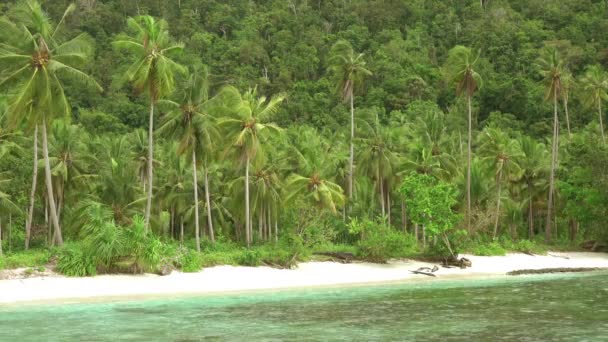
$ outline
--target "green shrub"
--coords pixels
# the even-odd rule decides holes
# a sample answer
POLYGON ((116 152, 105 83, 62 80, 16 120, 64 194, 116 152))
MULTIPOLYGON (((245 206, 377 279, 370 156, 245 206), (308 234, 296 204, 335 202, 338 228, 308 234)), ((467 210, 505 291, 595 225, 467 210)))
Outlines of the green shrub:
POLYGON ((17 252, 19 253, 8 254, 3 257, 0 257, 0 269, 11 269, 25 267, 36 267, 48 263, 52 253, 45 249, 29 249, 31 250, 17 252))
POLYGON ((545 246, 542 245, 529 240, 520 240, 516 242, 511 241, 507 241, 502 245, 506 248, 510 250, 525 253, 542 254, 546 254, 547 251, 545 246))
POLYGON ((237 264, 245 266, 259 266, 262 264, 262 260, 260 251, 257 249, 246 249, 239 253, 236 259, 237 264))
POLYGON ((416 242, 414 237, 396 230, 384 223, 379 223, 366 219, 361 221, 354 219, 351 223, 351 233, 356 234, 360 234, 361 237, 356 246, 356 252, 357 256, 368 261, 384 263, 391 258, 405 257, 414 253, 416 249, 416 242))
POLYGON ((67 276, 81 277, 88 276, 94 276, 97 272, 97 264, 93 257, 87 252, 85 250, 82 244, 74 244, 72 245, 66 245, 61 251, 58 256, 57 271, 67 276))
POLYGON ((496 242, 491 242, 484 244, 480 244, 475 247, 472 252, 474 255, 481 256, 502 256, 506 255, 506 251, 500 243, 496 242))

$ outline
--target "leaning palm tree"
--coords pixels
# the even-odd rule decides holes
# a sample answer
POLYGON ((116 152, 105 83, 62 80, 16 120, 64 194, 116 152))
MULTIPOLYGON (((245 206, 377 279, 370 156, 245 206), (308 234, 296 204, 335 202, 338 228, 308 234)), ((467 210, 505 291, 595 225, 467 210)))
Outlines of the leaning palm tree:
POLYGON ((171 56, 183 51, 183 44, 172 44, 167 27, 167 22, 146 15, 127 19, 127 26, 131 31, 131 35, 123 35, 113 42, 115 48, 127 51, 135 56, 135 61, 127 70, 125 75, 138 93, 148 92, 150 104, 148 134, 147 183, 147 200, 145 212, 145 228, 147 233, 149 229, 151 210, 153 186, 153 161, 154 155, 153 151, 154 111, 155 105, 159 99, 169 94, 173 91, 175 83, 174 77, 176 73, 185 73, 186 69, 172 60, 171 56))
POLYGON ((546 49, 539 58, 537 62, 539 69, 546 87, 546 94, 545 98, 553 101, 554 112, 553 123, 552 152, 549 186, 549 192, 547 206, 547 214, 545 232, 545 239, 547 243, 551 241, 551 233, 554 187, 555 169, 558 156, 559 121, 557 109, 558 107, 558 100, 562 93, 562 84, 561 80, 564 69, 564 65, 556 49, 546 49))
POLYGON ((25 122, 29 129, 40 127, 42 132, 42 145, 47 193, 52 223, 54 227, 58 245, 63 245, 63 240, 55 203, 52 182, 52 176, 49 159, 47 129, 54 118, 69 115, 71 109, 64 91, 64 80, 75 79, 85 85, 102 89, 95 81, 77 68, 87 60, 91 53, 91 46, 87 34, 81 34, 70 40, 62 39, 63 34, 58 34, 66 17, 74 10, 76 6, 68 6, 59 24, 54 25, 37 1, 31 0, 19 3, 13 17, 0 19, 0 33, 3 43, 0 48, 0 87, 9 89, 9 100, 8 111, 10 115, 9 121, 13 127, 25 122))
POLYGON ((521 156, 521 150, 517 140, 512 139, 499 129, 490 127, 485 129, 480 137, 480 153, 484 156, 484 160, 490 163, 495 172, 497 189, 497 198, 495 218, 495 223, 492 238, 495 240, 498 232, 499 220, 501 216, 500 208, 502 199, 501 194, 503 179, 515 179, 519 178, 521 169, 517 163, 517 158, 521 156))
POLYGON ((361 86, 366 76, 372 75, 371 71, 367 70, 363 54, 356 53, 347 41, 340 40, 333 45, 330 54, 330 70, 336 78, 337 89, 341 97, 344 102, 350 101, 351 122, 350 137, 350 152, 348 182, 348 198, 352 201, 353 189, 354 165, 354 148, 355 126, 354 93, 357 88, 361 86))
POLYGON ((214 119, 210 114, 214 101, 209 99, 209 78, 206 69, 201 72, 195 71, 185 83, 180 92, 178 102, 164 101, 174 108, 167 114, 164 124, 159 128, 159 132, 172 136, 178 140, 177 155, 190 155, 193 171, 193 182, 195 210, 194 211, 195 231, 197 251, 200 251, 200 240, 198 186, 198 181, 197 177, 198 169, 197 165, 201 165, 201 157, 205 171, 205 190, 209 235, 212 242, 215 241, 211 213, 211 207, 209 197, 206 149, 210 150, 214 142, 219 138, 217 132, 214 119))
POLYGON ((220 120, 219 124, 224 129, 230 145, 240 161, 245 167, 245 221, 247 245, 250 246, 252 240, 249 187, 250 186, 249 173, 251 162, 262 156, 261 149, 264 135, 279 132, 281 128, 271 123, 266 123, 277 110, 284 98, 282 95, 276 96, 269 100, 264 96, 259 97, 255 88, 241 94, 236 88, 229 86, 222 90, 220 98, 224 103, 224 109, 228 116, 220 120))
POLYGON ((572 138, 570 123, 569 116, 569 112, 568 108, 570 94, 575 84, 574 78, 572 74, 569 69, 564 69, 561 79, 562 87, 562 101, 564 109, 565 116, 567 129, 569 138, 572 138))
POLYGON ((585 97, 586 103, 591 106, 595 105, 598 111, 598 115, 601 135, 603 144, 605 144, 605 136, 603 126, 602 101, 608 99, 608 78, 606 74, 599 65, 593 65, 588 67, 584 75, 580 81, 585 97))
POLYGON ((472 150, 471 146, 472 142, 472 116, 471 99, 475 92, 481 85, 482 80, 480 75, 473 69, 479 58, 479 53, 475 53, 470 49, 461 45, 457 45, 449 51, 448 58, 445 65, 448 80, 456 85, 456 94, 459 96, 464 94, 467 100, 468 116, 468 135, 467 170, 467 183, 466 187, 467 195, 467 227, 470 232, 471 229, 471 166, 472 150))

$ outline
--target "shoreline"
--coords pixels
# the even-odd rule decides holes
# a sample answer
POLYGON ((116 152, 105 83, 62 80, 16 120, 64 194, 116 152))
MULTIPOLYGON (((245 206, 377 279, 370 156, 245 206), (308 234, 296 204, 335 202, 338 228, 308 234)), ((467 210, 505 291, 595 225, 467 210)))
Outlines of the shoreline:
POLYGON ((464 269, 456 268, 439 268, 434 277, 409 272, 422 267, 434 267, 434 263, 411 260, 396 260, 385 264, 355 263, 345 264, 334 262, 308 262, 299 264, 297 268, 290 270, 266 267, 222 266, 211 267, 195 273, 174 272, 166 276, 148 274, 140 275, 102 275, 93 277, 75 278, 60 276, 48 276, 20 279, 0 280, 0 305, 89 303, 94 302, 121 301, 215 295, 233 295, 284 290, 400 284, 412 284, 451 280, 467 280, 508 277, 507 273, 522 270, 601 268, 608 268, 608 253, 576 252, 563 253, 553 252, 547 255, 508 254, 504 256, 483 256, 461 255, 472 261, 472 267, 464 269))

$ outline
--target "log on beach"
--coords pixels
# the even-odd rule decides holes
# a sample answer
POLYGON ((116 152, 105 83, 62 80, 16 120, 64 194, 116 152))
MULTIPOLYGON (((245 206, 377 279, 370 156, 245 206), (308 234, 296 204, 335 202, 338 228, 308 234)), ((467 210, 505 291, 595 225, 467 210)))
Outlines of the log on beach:
POLYGON ((564 268, 554 268, 532 269, 525 269, 508 272, 505 274, 514 276, 518 275, 539 274, 557 273, 578 272, 604 271, 608 270, 608 268, 602 267, 580 267, 570 268, 566 267, 564 268))
POLYGON ((436 277, 436 275, 432 273, 428 272, 420 271, 414 271, 410 270, 411 273, 425 275, 429 276, 436 277))
POLYGON ((314 255, 319 255, 331 257, 345 263, 349 263, 351 261, 355 259, 355 255, 351 253, 345 252, 315 252, 314 255))

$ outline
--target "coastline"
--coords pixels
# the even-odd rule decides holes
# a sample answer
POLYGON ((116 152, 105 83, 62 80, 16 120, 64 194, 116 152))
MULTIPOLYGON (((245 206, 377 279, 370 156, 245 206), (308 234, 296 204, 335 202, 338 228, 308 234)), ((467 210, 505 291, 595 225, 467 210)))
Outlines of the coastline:
POLYGON ((472 267, 464 269, 440 267, 433 277, 409 272, 422 267, 432 267, 437 264, 413 260, 395 260, 385 264, 357 263, 344 264, 333 262, 308 262, 299 264, 297 268, 289 270, 266 267, 222 266, 211 267, 195 273, 174 272, 166 277, 151 274, 137 275, 104 275, 82 278, 72 278, 55 275, 20 279, 0 280, 0 305, 59 303, 78 303, 111 300, 130 300, 201 295, 234 294, 250 292, 326 287, 363 286, 378 284, 392 284, 430 282, 445 280, 509 277, 506 273, 521 270, 534 270, 558 268, 608 268, 608 253, 576 252, 552 252, 547 255, 508 254, 504 256, 482 256, 462 255, 472 261, 472 267))

